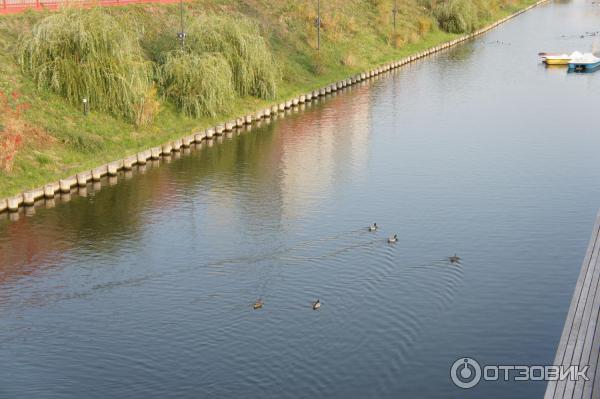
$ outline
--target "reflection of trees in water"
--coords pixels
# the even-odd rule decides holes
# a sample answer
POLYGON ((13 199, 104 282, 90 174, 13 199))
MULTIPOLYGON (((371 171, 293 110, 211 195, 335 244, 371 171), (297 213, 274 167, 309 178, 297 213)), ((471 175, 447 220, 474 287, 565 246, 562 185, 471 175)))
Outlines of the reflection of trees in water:
POLYGON ((281 165, 283 169, 282 188, 284 203, 283 213, 291 218, 303 213, 312 206, 318 206, 320 199, 329 191, 334 190, 337 182, 343 181, 350 176, 357 178, 367 161, 368 155, 369 123, 371 110, 370 99, 371 85, 354 86, 348 91, 334 94, 324 102, 314 106, 313 110, 299 118, 287 118, 279 127, 284 133, 277 137, 283 156, 281 165))
POLYGON ((35 272, 35 266, 46 263, 59 264, 64 253, 74 248, 83 247, 100 251, 109 251, 114 249, 116 244, 123 238, 138 239, 139 233, 141 204, 153 195, 152 191, 156 191, 161 185, 159 174, 150 173, 143 177, 147 184, 138 184, 134 181, 122 181, 113 187, 104 187, 99 191, 89 191, 86 197, 72 196, 71 202, 61 203, 59 199, 54 209, 38 209, 33 217, 22 217, 16 222, 3 222, 0 227, 0 284, 18 276, 26 275, 35 272))
POLYGON ((267 169, 261 168, 260 160, 267 156, 273 128, 265 127, 236 140, 226 140, 221 144, 199 150, 178 160, 172 159, 170 165, 165 165, 163 161, 159 167, 147 165, 144 173, 135 173, 132 179, 127 179, 121 174, 117 185, 109 186, 105 180, 100 191, 88 190, 87 198, 73 194, 70 202, 62 203, 57 197, 55 209, 38 208, 32 218, 22 215, 16 223, 4 219, 0 224, 0 284, 16 277, 35 273, 35 266, 44 263, 60 264, 62 254, 74 248, 84 247, 101 252, 117 250, 120 240, 139 240, 144 222, 142 214, 153 214, 149 210, 173 206, 177 201, 173 199, 178 191, 194 188, 198 191, 207 189, 198 183, 208 176, 217 176, 220 185, 235 187, 243 177, 237 172, 243 166, 247 173, 259 175, 267 169))
POLYGON ((188 189, 211 196, 211 203, 221 201, 240 210, 236 215, 241 221, 248 217, 247 228, 257 227, 256 219, 276 224, 284 217, 285 209, 293 206, 297 200, 305 207, 307 203, 296 197, 300 194, 311 194, 313 189, 323 189, 322 183, 342 173, 351 173, 352 169, 347 167, 349 159, 365 158, 366 149, 365 142, 369 131, 364 127, 369 114, 369 106, 360 107, 349 112, 349 103, 358 101, 360 95, 368 94, 369 87, 354 88, 352 93, 334 95, 319 103, 313 103, 306 107, 306 112, 291 111, 284 119, 277 119, 259 128, 253 127, 251 132, 241 134, 236 138, 202 151, 191 157, 186 157, 170 167, 173 179, 188 189), (205 177, 214 180, 199 184, 205 177), (235 204, 228 203, 235 200, 235 204))
POLYGON ((211 148, 204 148, 191 156, 185 156, 169 168, 169 175, 180 189, 186 189, 186 197, 194 197, 200 194, 209 197, 208 205, 218 207, 226 206, 241 209, 237 214, 240 219, 247 217, 254 220, 262 218, 279 220, 280 216, 280 181, 278 148, 274 144, 274 137, 278 134, 272 121, 259 127, 254 126, 250 132, 241 132, 238 137, 230 139, 224 138, 221 144, 216 144, 211 148), (243 211, 250 208, 251 212, 243 211))
POLYGON ((471 60, 473 55, 475 51, 475 46, 471 43, 466 43, 461 45, 453 47, 448 50, 448 57, 451 61, 456 62, 466 62, 471 60))
POLYGON ((352 140, 357 141, 352 127, 359 116, 347 117, 347 100, 331 97, 325 109, 322 105, 311 105, 306 113, 298 113, 259 127, 253 126, 251 132, 243 132, 233 139, 223 138, 209 149, 205 144, 188 155, 173 156, 169 164, 161 160, 160 166, 146 165, 144 173, 134 172, 133 178, 127 179, 121 174, 116 185, 109 186, 104 179, 101 190, 95 191, 89 186, 87 198, 73 194, 70 202, 62 203, 57 199, 55 209, 37 208, 35 216, 26 218, 23 214, 17 222, 0 221, 0 284, 12 278, 29 274, 42 264, 60 265, 62 255, 75 248, 106 253, 118 250, 121 240, 141 240, 142 231, 149 221, 144 219, 160 213, 152 211, 181 205, 181 192, 187 200, 201 195, 210 198, 206 203, 211 207, 227 206, 241 210, 235 213, 242 223, 247 217, 247 226, 256 226, 256 219, 278 224, 281 220, 286 196, 292 195, 303 189, 301 181, 284 181, 288 173, 315 178, 313 169, 305 166, 315 162, 308 152, 298 150, 311 140, 318 144, 324 135, 329 140, 334 140, 332 150, 325 153, 327 159, 318 161, 340 165, 351 150, 352 140), (327 115, 338 122, 324 130, 320 129, 320 120, 327 115), (284 161, 286 153, 298 161, 290 165, 284 161), (285 186, 289 194, 281 193, 285 186))

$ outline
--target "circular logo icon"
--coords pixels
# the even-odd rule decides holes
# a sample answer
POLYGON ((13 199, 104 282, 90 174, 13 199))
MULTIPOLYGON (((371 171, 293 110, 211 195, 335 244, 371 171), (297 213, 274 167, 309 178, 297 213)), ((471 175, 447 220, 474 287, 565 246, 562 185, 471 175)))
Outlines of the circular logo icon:
POLYGON ((482 375, 480 364, 475 360, 471 358, 459 358, 453 364, 450 373, 451 378, 454 384, 459 387, 465 389, 471 388, 477 385, 481 379, 482 375))

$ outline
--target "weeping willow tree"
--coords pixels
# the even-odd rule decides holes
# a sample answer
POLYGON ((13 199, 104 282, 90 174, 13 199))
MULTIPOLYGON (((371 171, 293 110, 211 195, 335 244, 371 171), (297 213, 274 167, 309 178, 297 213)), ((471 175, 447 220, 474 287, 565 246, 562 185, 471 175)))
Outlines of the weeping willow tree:
POLYGON ((235 89, 240 96, 253 96, 264 99, 275 97, 277 84, 280 77, 279 69, 264 38, 263 38, 257 25, 249 19, 240 17, 210 15, 193 21, 188 31, 187 46, 191 52, 199 54, 206 52, 223 54, 232 71, 235 89))
POLYGON ((446 0, 439 2, 431 0, 423 0, 433 12, 441 28, 447 32, 458 33, 472 32, 479 27, 495 13, 500 9, 512 3, 512 0, 446 0))
POLYGON ((163 62, 159 69, 159 84, 165 97, 171 100, 177 106, 179 110, 190 116, 199 117, 204 115, 213 116, 220 112, 226 112, 230 110, 236 94, 233 85, 233 76, 227 60, 221 54, 198 54, 183 50, 175 50, 164 55, 163 62))
POLYGON ((34 26, 31 33, 21 37, 18 52, 18 60, 24 72, 32 77, 39 89, 49 89, 62 96, 75 105, 81 104, 84 97, 88 99, 91 109, 105 111, 131 122, 138 123, 149 120, 147 105, 154 102, 152 98, 152 67, 144 58, 136 35, 100 9, 100 8, 89 10, 66 9, 45 18, 34 26))
POLYGON ((462 33, 474 31, 479 23, 479 11, 477 5, 471 0, 448 0, 440 4, 438 4, 434 10, 434 13, 442 29, 448 32, 455 33, 462 33))

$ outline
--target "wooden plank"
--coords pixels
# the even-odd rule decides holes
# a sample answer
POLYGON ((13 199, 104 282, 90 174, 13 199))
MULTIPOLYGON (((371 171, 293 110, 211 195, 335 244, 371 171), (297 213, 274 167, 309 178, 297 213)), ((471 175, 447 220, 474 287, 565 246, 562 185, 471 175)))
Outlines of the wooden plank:
MULTIPOLYGON (((595 267, 597 262, 600 239, 598 239, 592 254, 592 258, 589 265, 573 323, 569 340, 565 349, 565 353, 562 364, 566 367, 573 365, 580 365, 582 355, 585 336, 589 322, 590 309, 593 302, 593 294, 595 294, 595 285, 597 278, 595 280, 595 267)), ((574 390, 574 381, 568 380, 557 382, 557 391, 558 397, 567 398, 573 398, 574 390)))
MULTIPOLYGON (((580 300, 579 304, 584 303, 583 312, 581 316, 580 327, 578 331, 572 356, 569 364, 583 366, 587 365, 589 358, 589 348, 586 354, 585 343, 590 325, 592 330, 592 340, 596 324, 595 319, 592 325, 592 311, 598 285, 598 279, 600 278, 598 265, 598 249, 595 249, 588 272, 589 281, 590 281, 589 289, 586 296, 580 300)), ((564 397, 571 398, 577 397, 574 392, 575 386, 575 381, 570 380, 566 380, 564 397)))
MULTIPOLYGON (((591 396, 591 389, 596 373, 598 354, 598 348, 600 348, 600 342, 597 341, 600 339, 599 317, 600 313, 600 283, 597 282, 600 280, 600 273, 596 273, 595 277, 597 284, 592 307, 583 349, 583 354, 580 363, 583 366, 588 364, 589 368, 587 375, 591 381, 580 380, 575 382, 574 397, 587 397, 584 393, 589 391, 591 396)), ((600 265, 596 264, 596 270, 600 270, 600 265)), ((596 263, 600 263, 599 259, 596 263)))
MULTIPOLYGON (((591 381, 592 385, 591 389, 592 395, 591 393, 591 398, 596 398, 600 397, 600 373, 596 373, 595 378, 591 381)), ((600 364, 600 352, 597 357, 597 364, 600 364)))
MULTIPOLYGON (((590 280, 588 273, 594 252, 598 252, 598 240, 600 229, 600 212, 596 218, 590 241, 584 258, 582 263, 582 267, 578 278, 571 303, 558 347, 554 363, 556 365, 569 365, 572 358, 572 352, 575 346, 574 341, 577 337, 583 310, 581 302, 582 296, 588 293, 590 280)), ((558 398, 562 398, 564 393, 565 385, 560 383, 560 381, 549 381, 547 387, 545 395, 545 399, 558 398)))
MULTIPOLYGON (((591 350, 589 363, 590 367, 588 374, 590 381, 585 382, 583 391, 581 396, 589 398, 593 397, 595 398, 600 397, 600 383, 597 378, 600 378, 600 374, 598 371, 598 367, 600 355, 600 338, 600 327, 598 323, 600 320, 600 307, 597 310, 597 316, 598 321, 596 325, 592 348, 596 348, 591 350)), ((600 293, 598 293, 598 297, 600 297, 600 293)))
POLYGON ((598 237, 600 233, 600 213, 597 218, 587 251, 583 261, 582 268, 577 283, 565 324, 562 337, 557 351, 556 364, 562 364, 566 348, 567 341, 570 334, 573 323, 573 319, 575 315, 575 311, 579 303, 584 282, 586 278, 593 251, 597 245, 598 237))
MULTIPOLYGON (((555 360, 555 365, 569 364, 571 356, 567 354, 567 350, 573 350, 572 344, 570 349, 568 345, 571 340, 575 339, 577 335, 574 331, 577 327, 578 322, 574 319, 580 306, 581 296, 585 288, 588 281, 588 273, 591 259, 594 251, 597 247, 598 243, 598 236, 600 228, 600 214, 596 219, 596 221, 590 242, 583 262, 582 267, 571 303, 567 318, 555 360)), ((563 397, 565 385, 557 381, 551 381, 548 385, 545 398, 563 397)))

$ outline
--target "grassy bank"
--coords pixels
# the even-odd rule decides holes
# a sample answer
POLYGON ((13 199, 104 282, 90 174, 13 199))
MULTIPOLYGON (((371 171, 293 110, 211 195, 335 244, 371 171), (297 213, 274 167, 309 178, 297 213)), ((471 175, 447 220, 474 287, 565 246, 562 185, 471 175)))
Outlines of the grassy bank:
MULTIPOLYGON (((403 0, 398 2, 397 35, 393 34, 392 12, 393 0, 322 0, 322 46, 320 57, 316 60, 315 2, 310 0, 291 2, 263 0, 197 0, 186 3, 186 15, 192 20, 208 14, 243 15, 257 24, 270 49, 281 75, 274 98, 266 99, 250 96, 237 96, 231 100, 227 111, 211 116, 190 117, 177 110, 176 101, 157 95, 158 111, 151 123, 140 126, 107 112, 92 108, 86 117, 81 106, 75 105, 59 94, 43 88, 22 71, 17 61, 19 39, 50 13, 33 12, 0 18, 0 198, 100 165, 210 126, 351 75, 373 66, 417 52, 458 36, 457 30, 477 28, 532 4, 534 0, 491 0, 482 6, 475 0, 432 1, 403 0)), ((179 8, 175 5, 140 5, 108 8, 105 13, 138 32, 144 55, 149 60, 158 59, 164 47, 172 46, 179 28, 179 8)))

